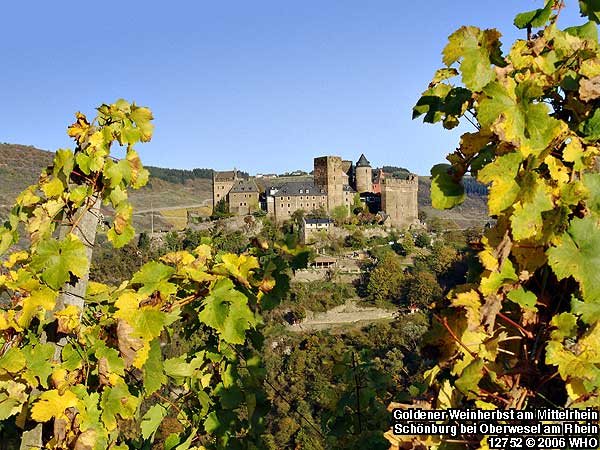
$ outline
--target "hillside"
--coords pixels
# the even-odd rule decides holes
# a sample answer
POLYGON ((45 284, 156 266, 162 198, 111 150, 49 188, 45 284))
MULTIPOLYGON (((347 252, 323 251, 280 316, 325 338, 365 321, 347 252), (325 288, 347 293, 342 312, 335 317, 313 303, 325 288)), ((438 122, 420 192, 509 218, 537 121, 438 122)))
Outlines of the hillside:
POLYGON ((453 222, 457 227, 462 229, 485 224, 489 219, 487 205, 487 195, 468 193, 465 203, 450 210, 439 210, 432 207, 430 196, 431 190, 431 177, 425 176, 419 176, 419 182, 418 199, 419 211, 423 211, 428 218, 436 217, 453 222))
MULTIPOLYGON (((206 206, 211 204, 211 169, 198 169, 187 171, 149 167, 152 175, 147 186, 130 194, 135 212, 135 225, 141 229, 150 229, 151 211, 163 210, 154 214, 155 229, 170 229, 175 222, 179 223, 185 216, 184 208, 192 208, 203 215, 209 212, 206 206), (167 179, 174 180, 180 179, 182 182, 167 181, 167 179), (173 217, 180 218, 174 221, 173 217)), ((0 143, 0 218, 5 217, 17 195, 26 187, 36 181, 42 168, 49 164, 53 153, 30 146, 0 143)), ((450 220, 460 228, 465 228, 486 222, 488 217, 487 212, 486 197, 482 195, 470 195, 464 204, 452 210, 440 211, 432 208, 430 198, 430 177, 420 177, 418 198, 420 210, 424 211, 427 216, 450 220)), ((308 177, 281 177, 267 180, 260 180, 260 184, 279 185, 287 181, 300 181, 308 177)))
MULTIPOLYGON (((130 197, 135 211, 147 211, 135 216, 134 221, 136 226, 143 229, 149 229, 151 220, 150 210, 155 209, 185 207, 209 205, 211 201, 211 180, 207 178, 186 178, 183 183, 174 183, 152 176, 148 185, 139 190, 131 191, 130 197)), ((52 161, 53 153, 30 146, 2 143, 0 147, 0 218, 5 217, 17 195, 26 187, 36 182, 42 169, 52 161)), ((170 229, 169 221, 160 214, 155 214, 155 228, 160 229, 170 229)))

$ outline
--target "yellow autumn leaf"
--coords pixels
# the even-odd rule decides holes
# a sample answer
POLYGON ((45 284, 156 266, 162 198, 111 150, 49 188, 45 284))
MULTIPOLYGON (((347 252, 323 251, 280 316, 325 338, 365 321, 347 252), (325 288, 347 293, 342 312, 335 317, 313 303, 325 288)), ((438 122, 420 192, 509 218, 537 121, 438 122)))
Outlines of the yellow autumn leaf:
POLYGON ((23 328, 19 326, 15 319, 15 310, 9 310, 7 311, 0 311, 0 331, 6 330, 10 328, 16 329, 15 331, 19 332, 23 330, 23 328))
POLYGON ((29 258, 29 253, 25 251, 21 251, 10 254, 8 260, 3 263, 3 266, 10 269, 11 268, 17 263, 25 260, 29 258))
POLYGON ((48 311, 54 309, 58 293, 55 291, 45 286, 40 286, 39 288, 31 292, 30 296, 22 298, 21 303, 22 307, 21 314, 18 319, 18 325, 22 327, 26 327, 34 316, 41 310, 48 311))
POLYGON ((491 250, 486 248, 478 254, 481 263, 486 270, 495 271, 498 267, 498 258, 493 255, 491 250))
POLYGON ((196 259, 193 255, 186 251, 178 251, 176 252, 172 252, 165 255, 160 258, 160 260, 166 263, 174 264, 178 266, 191 264, 196 259))
POLYGON ((58 418, 65 417, 65 410, 76 406, 78 402, 77 396, 69 390, 67 390, 61 395, 58 390, 51 390, 42 393, 38 400, 34 404, 31 410, 31 416, 34 421, 39 422, 46 422, 53 418, 58 418))
POLYGON ((69 305, 61 311, 54 313, 54 317, 58 319, 58 332, 69 334, 76 330, 79 326, 80 322, 81 310, 78 306, 74 305, 69 305))

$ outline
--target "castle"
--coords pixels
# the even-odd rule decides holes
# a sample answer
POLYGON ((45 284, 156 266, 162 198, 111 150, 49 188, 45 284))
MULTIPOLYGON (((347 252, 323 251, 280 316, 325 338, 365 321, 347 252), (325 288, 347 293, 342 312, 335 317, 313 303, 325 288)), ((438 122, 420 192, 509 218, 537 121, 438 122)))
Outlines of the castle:
POLYGON ((296 210, 303 210, 307 212, 323 209, 330 213, 335 209, 341 206, 345 207, 348 215, 356 194, 359 194, 362 202, 375 212, 382 211, 389 220, 389 224, 398 228, 406 228, 418 223, 418 209, 417 202, 418 176, 411 174, 405 179, 389 177, 381 171, 374 174, 369 162, 363 153, 355 164, 338 156, 322 156, 314 159, 313 179, 305 181, 293 181, 278 185, 265 185, 266 179, 240 177, 237 171, 213 172, 213 208, 220 201, 226 201, 232 214, 250 214, 262 209, 277 221, 288 220, 296 210))

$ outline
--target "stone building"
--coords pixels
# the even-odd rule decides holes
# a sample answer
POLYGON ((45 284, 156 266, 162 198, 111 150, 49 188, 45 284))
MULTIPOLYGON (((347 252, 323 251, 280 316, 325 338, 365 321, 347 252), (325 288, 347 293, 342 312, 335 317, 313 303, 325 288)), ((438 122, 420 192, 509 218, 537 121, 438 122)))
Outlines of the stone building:
POLYGON ((238 178, 237 171, 233 170, 234 171, 223 171, 219 172, 215 171, 213 173, 213 209, 217 203, 223 199, 227 200, 227 196, 229 192, 238 178))
POLYGON ((381 180, 382 191, 381 192, 381 208, 389 217, 390 224, 398 228, 407 228, 418 223, 418 204, 417 200, 418 184, 418 178, 415 174, 410 174, 407 179, 403 179, 387 177, 381 180))
POLYGON ((330 213, 340 206, 344 206, 348 215, 357 192, 372 212, 383 211, 388 219, 386 223, 398 228, 405 228, 418 224, 418 206, 417 201, 418 177, 410 173, 406 179, 396 178, 385 173, 380 169, 375 175, 366 156, 362 153, 355 165, 350 161, 337 156, 322 156, 314 159, 313 180, 288 182, 281 185, 265 187, 259 188, 254 179, 243 179, 239 177, 237 171, 215 172, 213 176, 213 206, 223 198, 228 202, 230 211, 235 214, 249 214, 261 208, 277 221, 289 220, 295 211, 302 210, 308 213, 321 209, 330 213))
POLYGON ((260 209, 259 200, 259 190, 254 180, 249 179, 247 180, 236 180, 233 186, 229 192, 227 200, 229 205, 229 210, 231 214, 243 215, 250 214, 259 210, 260 209))
POLYGON ((323 231, 328 232, 334 228, 334 223, 332 219, 326 218, 303 218, 301 226, 301 237, 303 243, 308 243, 315 234, 323 231))
POLYGON ((322 208, 327 209, 327 194, 323 189, 310 182, 290 182, 285 184, 281 188, 274 190, 273 197, 273 212, 269 211, 276 221, 283 221, 289 219, 296 210, 303 210, 309 212, 322 208))

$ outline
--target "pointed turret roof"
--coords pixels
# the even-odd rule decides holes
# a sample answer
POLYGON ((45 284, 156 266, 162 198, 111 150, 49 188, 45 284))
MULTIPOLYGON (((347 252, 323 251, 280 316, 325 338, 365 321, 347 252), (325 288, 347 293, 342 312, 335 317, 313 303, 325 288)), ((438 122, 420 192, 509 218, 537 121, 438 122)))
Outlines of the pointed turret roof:
POLYGON ((357 162, 356 167, 370 167, 370 163, 362 153, 358 161, 357 162))

